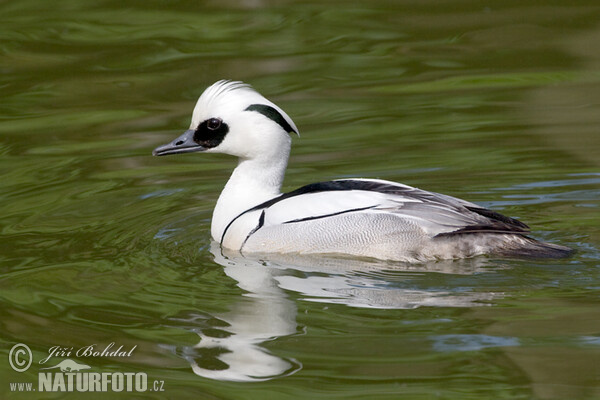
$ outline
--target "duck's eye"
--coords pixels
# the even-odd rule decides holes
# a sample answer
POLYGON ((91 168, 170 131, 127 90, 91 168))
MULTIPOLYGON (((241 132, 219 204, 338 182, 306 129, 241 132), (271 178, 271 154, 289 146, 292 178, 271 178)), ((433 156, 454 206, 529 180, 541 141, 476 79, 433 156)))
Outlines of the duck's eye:
POLYGON ((220 128, 222 123, 222 120, 218 118, 212 118, 207 121, 207 128, 210 130, 216 130, 220 128))

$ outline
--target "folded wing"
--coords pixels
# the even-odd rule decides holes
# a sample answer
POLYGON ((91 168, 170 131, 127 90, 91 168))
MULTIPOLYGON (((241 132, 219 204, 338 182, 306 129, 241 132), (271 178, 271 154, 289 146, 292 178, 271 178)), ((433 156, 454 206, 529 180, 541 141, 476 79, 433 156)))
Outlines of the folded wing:
POLYGON ((524 234, 529 231, 527 226, 519 221, 457 198, 427 191, 396 183, 382 180, 350 179, 316 183, 302 187, 292 192, 286 193, 248 211, 263 210, 259 228, 283 224, 291 224, 334 216, 346 213, 389 213, 400 218, 405 218, 415 222, 431 237, 484 232, 491 233, 509 233, 524 234))

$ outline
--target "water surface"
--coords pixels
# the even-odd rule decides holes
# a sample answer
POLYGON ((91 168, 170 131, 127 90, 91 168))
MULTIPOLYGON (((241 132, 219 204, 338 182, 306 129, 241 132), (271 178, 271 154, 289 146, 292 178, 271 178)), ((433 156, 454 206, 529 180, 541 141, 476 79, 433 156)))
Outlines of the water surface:
POLYGON ((373 1, 363 5, 332 1, 240 2, 37 1, 0 2, 0 167, 4 175, 0 183, 0 336, 4 361, 15 342, 29 345, 35 362, 29 370, 19 374, 0 361, 2 398, 96 398, 98 393, 10 393, 9 382, 37 381, 38 363, 53 345, 78 348, 92 344, 137 346, 131 357, 75 358, 98 372, 143 372, 164 382, 164 392, 136 393, 137 398, 277 399, 317 398, 362 399, 600 399, 600 156, 600 52, 600 8, 592 1, 567 4, 526 1, 488 4, 470 0, 456 3, 373 1), (249 260, 223 253, 211 241, 209 231, 212 208, 236 161, 226 156, 197 154, 165 158, 151 158, 151 150, 186 130, 195 100, 206 86, 223 77, 247 81, 287 111, 302 132, 294 142, 284 190, 311 182, 344 177, 377 177, 461 197, 528 222, 537 238, 576 248, 576 256, 565 260, 512 260, 481 257, 471 260, 405 265, 368 260, 279 257, 249 260))

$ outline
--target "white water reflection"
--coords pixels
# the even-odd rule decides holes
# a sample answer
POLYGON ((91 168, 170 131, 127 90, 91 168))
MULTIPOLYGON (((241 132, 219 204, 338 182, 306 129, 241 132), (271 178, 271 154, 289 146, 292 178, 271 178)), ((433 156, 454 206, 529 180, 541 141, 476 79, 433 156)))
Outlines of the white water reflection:
POLYGON ((295 302, 288 297, 287 291, 292 291, 301 295, 303 300, 330 303, 344 304, 348 306, 387 309, 408 309, 423 306, 452 307, 469 307, 485 305, 500 294, 485 292, 464 292, 455 293, 445 290, 406 288, 401 286, 411 279, 411 273, 433 272, 437 273, 469 275, 483 270, 487 262, 484 258, 423 264, 392 264, 379 261, 311 256, 270 255, 266 257, 243 257, 238 253, 224 253, 217 243, 213 243, 211 249, 215 262, 223 266, 225 274, 236 281, 238 286, 246 292, 227 313, 210 316, 221 325, 218 335, 209 329, 195 329, 201 341, 192 348, 184 349, 184 355, 197 375, 207 378, 228 381, 262 381, 294 373, 301 368, 301 363, 293 359, 286 359, 275 355, 261 345, 266 342, 281 337, 296 334, 299 330, 296 321, 297 310, 295 302))
POLYGON ((214 329, 207 329, 208 333, 200 330, 196 331, 200 337, 200 341, 193 349, 188 349, 186 358, 197 375, 208 378, 227 381, 262 381, 294 373, 302 367, 295 359, 286 359, 273 355, 260 344, 279 337, 291 335, 297 332, 296 318, 297 310, 295 304, 279 286, 277 281, 273 278, 273 270, 253 261, 242 259, 234 261, 226 259, 218 253, 214 253, 216 261, 223 266, 226 274, 237 282, 238 286, 246 292, 227 313, 210 316, 219 322, 221 334, 215 336, 214 329), (198 355, 208 355, 209 366, 202 366, 204 360, 199 359, 198 355), (211 357, 218 360, 218 365, 211 361, 211 357))
MULTIPOLYGON (((262 261, 266 267, 281 271, 288 270, 287 274, 275 273, 274 278, 281 288, 303 294, 303 300, 318 302, 344 304, 348 306, 384 309, 409 309, 425 306, 448 307, 467 307, 488 305, 484 303, 500 295, 496 293, 480 292, 459 293, 434 289, 422 290, 414 288, 399 287, 399 279, 408 283, 412 279, 410 274, 399 275, 398 272, 412 272, 420 274, 424 272, 467 275, 483 270, 487 260, 483 258, 418 264, 400 263, 390 263, 374 260, 364 260, 345 258, 330 258, 312 255, 301 256, 277 255, 269 255, 268 261, 262 261)), ((239 257, 235 258, 230 256, 227 260, 239 260, 239 257)), ((254 262, 259 262, 259 257, 254 262)))

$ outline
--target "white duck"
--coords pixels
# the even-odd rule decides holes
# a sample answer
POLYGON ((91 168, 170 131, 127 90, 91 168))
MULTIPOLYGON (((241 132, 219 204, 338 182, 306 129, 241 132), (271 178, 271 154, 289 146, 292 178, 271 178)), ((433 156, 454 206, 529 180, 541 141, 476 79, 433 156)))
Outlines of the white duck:
POLYGON ((299 133, 295 124, 284 111, 244 83, 221 80, 206 89, 197 102, 189 129, 172 142, 155 149, 152 154, 158 156, 194 152, 231 154, 238 157, 239 161, 217 202, 213 215, 211 230, 212 236, 224 248, 245 253, 339 254, 409 262, 470 257, 483 254, 538 257, 561 257, 572 253, 568 247, 539 242, 524 235, 530 230, 521 222, 463 200, 389 181, 370 179, 348 179, 314 183, 284 194, 280 192, 291 147, 290 133, 299 133))

